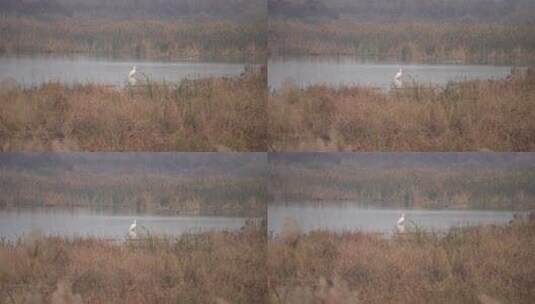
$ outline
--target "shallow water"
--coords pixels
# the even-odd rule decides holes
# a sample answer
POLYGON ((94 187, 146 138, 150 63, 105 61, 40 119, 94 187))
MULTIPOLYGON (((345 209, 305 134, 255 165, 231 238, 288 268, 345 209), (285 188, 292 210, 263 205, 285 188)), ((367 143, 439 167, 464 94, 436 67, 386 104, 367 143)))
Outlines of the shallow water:
POLYGON ((0 237, 11 240, 34 232, 38 232, 46 235, 72 237, 95 237, 109 239, 125 239, 130 225, 136 219, 139 230, 145 229, 154 235, 177 236, 187 232, 192 233, 211 231, 237 231, 245 224, 245 218, 237 217, 211 216, 164 216, 142 215, 121 215, 83 210, 70 211, 58 210, 45 211, 32 209, 28 210, 0 211, 0 237))
POLYGON ((300 87, 306 87, 312 85, 323 84, 331 86, 350 85, 364 85, 384 89, 388 89, 394 86, 393 78, 400 68, 403 68, 402 85, 406 86, 415 81, 422 84, 436 85, 441 86, 450 81, 456 81, 472 79, 499 79, 507 77, 511 70, 511 66, 470 65, 458 64, 411 64, 380 62, 368 62, 349 57, 304 57, 276 58, 270 59, 268 63, 268 82, 271 90, 278 90, 285 84, 290 84, 300 87))
POLYGON ((276 236, 283 230, 284 222, 290 220, 295 221, 303 234, 315 230, 325 230, 334 232, 357 231, 383 233, 387 234, 396 231, 396 223, 401 213, 405 213, 406 222, 405 227, 408 229, 416 226, 425 230, 438 232, 445 231, 453 227, 470 226, 484 224, 505 224, 513 218, 513 212, 509 211, 457 210, 432 210, 414 209, 410 210, 366 208, 355 204, 326 203, 321 205, 303 202, 305 203, 279 204, 273 204, 268 207, 268 231, 276 236))
POLYGON ((127 84, 127 75, 135 64, 137 73, 136 80, 143 81, 145 76, 156 81, 178 82, 183 79, 191 79, 228 76, 237 76, 244 71, 246 63, 222 62, 162 62, 117 60, 113 59, 82 56, 57 56, 34 55, 30 56, 0 56, 0 81, 7 79, 13 79, 23 86, 33 86, 52 81, 68 84, 92 83, 122 86, 127 84))

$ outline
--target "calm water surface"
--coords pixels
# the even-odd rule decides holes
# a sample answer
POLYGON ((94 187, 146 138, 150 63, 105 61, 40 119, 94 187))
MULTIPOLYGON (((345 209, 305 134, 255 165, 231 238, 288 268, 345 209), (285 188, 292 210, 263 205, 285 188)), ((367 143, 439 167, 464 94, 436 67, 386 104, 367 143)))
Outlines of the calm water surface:
POLYGON ((401 67, 403 70, 402 82, 404 86, 413 81, 420 83, 434 85, 444 85, 448 82, 470 79, 496 79, 505 78, 511 71, 511 66, 470 65, 456 64, 439 65, 431 64, 411 64, 376 62, 366 62, 350 57, 304 57, 282 58, 275 58, 268 61, 268 82, 271 90, 278 90, 286 83, 302 87, 318 84, 324 84, 332 86, 349 85, 365 85, 389 90, 393 85, 393 77, 401 67))
POLYGON ((0 237, 12 240, 29 233, 35 231, 48 235, 88 237, 87 236, 111 239, 125 239, 130 226, 136 218, 138 226, 146 228, 152 234, 159 235, 176 236, 188 232, 192 233, 210 231, 232 231, 239 230, 245 223, 245 218, 237 217, 209 216, 163 216, 141 215, 115 215, 86 211, 78 211, 72 212, 61 210, 48 211, 38 210, 17 210, 13 211, 0 211, 0 237))
POLYGON ((456 210, 421 210, 381 209, 367 208, 357 205, 332 203, 328 206, 305 203, 300 204, 273 204, 268 207, 268 231, 276 235, 282 231, 286 219, 293 219, 304 233, 316 230, 326 230, 335 232, 354 231, 359 231, 385 233, 391 233, 395 231, 397 222, 401 213, 405 213, 407 228, 414 224, 423 229, 437 231, 445 231, 453 227, 486 224, 504 224, 513 218, 513 212, 507 211, 456 210))
POLYGON ((138 80, 144 79, 143 74, 153 80, 160 81, 176 82, 186 78, 190 79, 226 76, 236 76, 244 71, 245 63, 221 62, 161 62, 139 61, 124 61, 105 58, 99 58, 83 56, 65 57, 36 55, 34 56, 0 56, 0 80, 11 78, 15 80, 20 84, 26 86, 38 85, 45 82, 56 81, 68 84, 91 83, 114 85, 120 86, 126 85, 128 73, 135 64, 138 80))

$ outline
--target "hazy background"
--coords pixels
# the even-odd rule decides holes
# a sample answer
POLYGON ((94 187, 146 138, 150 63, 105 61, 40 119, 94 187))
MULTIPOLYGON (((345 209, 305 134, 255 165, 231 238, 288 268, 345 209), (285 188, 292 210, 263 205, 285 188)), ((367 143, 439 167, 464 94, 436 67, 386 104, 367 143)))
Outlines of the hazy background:
POLYGON ((515 23, 522 22, 535 22, 535 2, 528 0, 323 0, 267 0, 268 4, 270 17, 281 18, 291 18, 306 19, 310 21, 321 19, 355 19, 359 21, 407 21, 418 20, 441 21, 470 21, 511 22, 515 23))
POLYGON ((154 17, 168 19, 192 19, 206 20, 223 19, 246 22, 266 18, 266 0, 111 0, 3 0, 0 4, 0 14, 20 16, 37 16, 43 18, 54 18, 69 17, 84 18, 105 17, 129 20, 139 18, 150 18, 154 17))

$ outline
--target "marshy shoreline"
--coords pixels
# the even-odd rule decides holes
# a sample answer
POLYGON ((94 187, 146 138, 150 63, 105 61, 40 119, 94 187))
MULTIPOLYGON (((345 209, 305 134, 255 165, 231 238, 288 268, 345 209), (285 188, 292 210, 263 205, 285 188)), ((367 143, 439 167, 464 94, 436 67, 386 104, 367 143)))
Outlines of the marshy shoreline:
POLYGON ((327 302, 346 303, 398 303, 402 302, 423 303, 532 303, 535 297, 532 287, 535 278, 532 254, 535 241, 535 221, 514 221, 506 226, 489 225, 470 228, 453 229, 444 235, 415 230, 386 239, 372 233, 353 232, 340 234, 319 231, 301 235, 290 229, 281 238, 268 240, 268 275, 269 296, 271 303, 323 303, 327 302))
POLYGON ((271 96, 268 105, 270 138, 272 142, 271 149, 277 151, 466 151, 531 151, 535 149, 535 125, 533 125, 535 109, 535 74, 531 67, 526 73, 507 80, 470 80, 451 83, 440 89, 431 86, 415 84, 402 89, 393 89, 386 92, 363 86, 348 86, 334 87, 315 85, 303 88, 288 86, 271 96))
POLYGON ((267 143, 266 108, 266 71, 254 71, 238 77, 214 77, 196 80, 184 80, 178 83, 162 83, 150 81, 141 86, 118 88, 95 84, 67 85, 59 83, 48 83, 37 87, 25 88, 9 86, 0 90, 0 138, 2 151, 225 151, 265 151, 267 143))
POLYGON ((179 301, 183 303, 265 303, 266 290, 265 251, 265 231, 260 227, 249 226, 240 232, 213 232, 183 235, 178 240, 154 236, 124 243, 118 243, 92 238, 79 238, 71 239, 56 237, 30 236, 15 242, 0 241, 0 300, 4 303, 75 303, 169 303, 179 301), (242 271, 252 268, 256 271, 242 271))

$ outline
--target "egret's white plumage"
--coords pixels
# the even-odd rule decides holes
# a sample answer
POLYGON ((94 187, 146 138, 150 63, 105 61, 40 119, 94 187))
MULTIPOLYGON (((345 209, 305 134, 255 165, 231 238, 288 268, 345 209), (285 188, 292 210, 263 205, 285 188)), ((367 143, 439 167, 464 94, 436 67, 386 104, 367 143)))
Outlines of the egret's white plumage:
POLYGON ((137 227, 137 223, 135 219, 134 221, 130 226, 128 230, 128 236, 131 238, 136 238, 137 236, 137 231, 136 233, 137 227))
POLYGON ((136 72, 136 66, 133 66, 132 70, 129 72, 128 77, 128 81, 130 85, 134 85, 136 84, 136 80, 135 76, 136 72))
POLYGON ((397 225, 404 225, 405 221, 405 215, 403 212, 397 222, 397 225))
POLYGON ((398 72, 395 75, 393 79, 393 86, 398 89, 401 88, 402 88, 403 85, 402 80, 403 72, 401 67, 398 72))
POLYGON ((400 68, 398 72, 394 77, 394 80, 400 80, 403 75, 402 68, 400 68))
POLYGON ((133 66, 132 70, 130 71, 128 77, 134 77, 134 76, 136 72, 136 66, 133 66))
POLYGON ((404 233, 405 231, 405 215, 406 214, 402 213, 396 224, 396 228, 399 234, 400 233, 404 233))
POLYGON ((133 223, 130 225, 129 230, 135 230, 137 225, 137 220, 135 219, 133 223))

